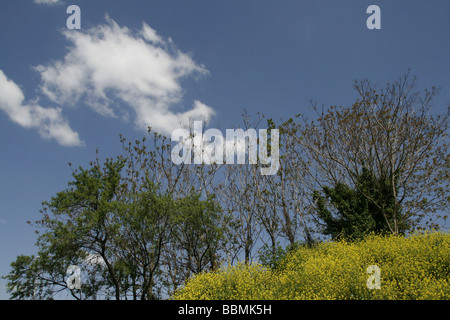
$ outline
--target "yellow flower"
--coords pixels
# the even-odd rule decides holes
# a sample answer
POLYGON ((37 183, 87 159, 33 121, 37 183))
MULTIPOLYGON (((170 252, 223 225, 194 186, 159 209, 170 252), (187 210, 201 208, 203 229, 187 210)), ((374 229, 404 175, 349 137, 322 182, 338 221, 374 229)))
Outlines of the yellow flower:
POLYGON ((396 236, 378 236, 372 235, 357 243, 337 242, 328 242, 322 243, 313 248, 301 248, 291 253, 280 263, 280 267, 275 271, 258 264, 247 265, 241 262, 235 266, 227 266, 213 272, 198 274, 187 282, 185 286, 174 294, 173 299, 450 299, 450 234, 438 232, 432 233, 414 234, 408 237, 396 236), (380 289, 368 289, 367 284, 367 266, 375 265, 380 268, 380 289))

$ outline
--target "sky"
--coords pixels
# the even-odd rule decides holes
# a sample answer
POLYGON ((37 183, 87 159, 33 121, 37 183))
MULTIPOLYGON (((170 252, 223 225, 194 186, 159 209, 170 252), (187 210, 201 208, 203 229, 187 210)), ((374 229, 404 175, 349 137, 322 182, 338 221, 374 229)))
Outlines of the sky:
MULTIPOLYGON (((147 134, 147 125, 167 135, 191 119, 209 118, 209 126, 224 129, 241 125, 243 109, 253 116, 258 112, 275 119, 286 119, 300 113, 311 113, 310 100, 317 101, 319 105, 350 105, 357 99, 353 81, 367 79, 382 86, 397 79, 407 72, 417 76, 419 90, 436 86, 442 89, 434 101, 433 110, 437 113, 445 113, 450 102, 450 2, 446 0, 339 0, 304 1, 300 0, 97 0, 93 1, 59 0, 1 0, 0 5, 0 214, 0 276, 9 274, 11 262, 19 255, 35 254, 35 229, 25 222, 40 219, 41 203, 66 188, 72 177, 68 162, 76 166, 85 166, 94 159, 96 148, 104 158, 121 154, 120 133, 129 140, 140 139, 147 134), (365 11, 371 4, 380 7, 380 29, 369 29, 366 23, 371 14, 365 11), (80 29, 69 29, 73 11, 66 12, 71 4, 80 7, 80 29)), ((0 279, 0 299, 8 299, 5 280, 0 279)))

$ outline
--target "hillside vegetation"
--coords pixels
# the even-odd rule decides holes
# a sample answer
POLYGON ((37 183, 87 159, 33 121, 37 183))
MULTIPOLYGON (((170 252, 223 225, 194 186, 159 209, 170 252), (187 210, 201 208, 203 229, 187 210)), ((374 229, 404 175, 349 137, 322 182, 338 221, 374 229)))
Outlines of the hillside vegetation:
POLYGON ((349 299, 450 299, 450 234, 439 232, 416 234, 408 237, 391 235, 381 236, 371 235, 358 242, 323 242, 312 248, 302 247, 290 253, 273 269, 257 264, 242 264, 220 268, 214 272, 198 274, 188 281, 185 287, 175 293, 173 299, 349 299), (378 266, 380 271, 380 289, 369 289, 367 283, 372 281, 374 275, 366 269, 373 265, 378 266))

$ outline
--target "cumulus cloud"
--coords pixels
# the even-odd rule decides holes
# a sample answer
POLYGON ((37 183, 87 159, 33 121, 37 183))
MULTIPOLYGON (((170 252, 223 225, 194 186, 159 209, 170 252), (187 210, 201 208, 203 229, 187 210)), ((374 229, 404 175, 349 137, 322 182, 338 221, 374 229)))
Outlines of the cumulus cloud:
POLYGON ((203 65, 196 64, 190 55, 177 50, 170 39, 166 40, 147 24, 143 23, 141 30, 133 31, 119 25, 106 15, 106 23, 78 32, 67 30, 62 33, 71 44, 64 59, 53 62, 47 65, 39 65, 35 68, 41 75, 41 91, 52 101, 60 105, 73 105, 81 101, 103 116, 127 118, 133 116, 136 126, 146 129, 148 125, 160 133, 169 134, 174 129, 187 124, 193 119, 207 119, 214 114, 213 109, 200 101, 194 101, 190 109, 180 109, 183 95, 183 89, 180 83, 181 79, 187 77, 199 77, 209 74, 203 65))
POLYGON ((54 139, 60 144, 64 146, 80 146, 84 144, 80 139, 78 134, 72 130, 67 122, 63 117, 60 108, 45 108, 41 106, 35 101, 24 103, 25 99, 23 92, 15 82, 7 78, 3 71, 0 68, 0 109, 6 113, 12 121, 25 128, 37 130, 41 137, 49 139, 54 139))

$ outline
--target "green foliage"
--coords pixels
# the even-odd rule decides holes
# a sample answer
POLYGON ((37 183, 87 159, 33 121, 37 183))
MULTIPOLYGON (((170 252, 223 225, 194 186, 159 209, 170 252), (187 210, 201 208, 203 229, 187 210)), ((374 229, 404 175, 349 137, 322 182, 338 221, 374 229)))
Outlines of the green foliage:
POLYGON ((286 255, 289 252, 289 248, 283 248, 279 243, 275 248, 271 248, 266 244, 265 244, 260 251, 259 257, 259 261, 263 267, 269 267, 273 269, 277 268, 280 262, 286 255))
POLYGON ((12 264, 10 274, 5 277, 8 282, 8 291, 13 299, 51 299, 60 292, 68 292, 74 299, 107 298, 155 299, 160 297, 160 292, 164 286, 178 287, 190 273, 171 279, 164 274, 164 269, 179 269, 178 261, 182 261, 192 273, 203 271, 208 264, 214 265, 218 264, 216 255, 224 238, 222 228, 220 208, 211 196, 204 200, 194 192, 185 197, 175 198, 170 194, 162 191, 145 173, 123 169, 130 166, 129 159, 119 157, 115 159, 107 159, 101 166, 99 161, 92 162, 88 169, 80 168, 73 171, 73 181, 69 182, 69 189, 59 193, 49 201, 43 203, 43 218, 35 223, 41 230, 37 242, 38 256, 19 256, 12 264), (66 270, 71 265, 78 265, 82 270, 82 293, 68 288, 66 270), (171 245, 176 249, 172 260, 166 259, 171 245))
POLYGON ((302 247, 311 247, 315 245, 314 243, 295 242, 294 244, 290 245, 290 244, 284 247, 278 243, 276 247, 272 248, 265 244, 261 249, 259 255, 259 262, 262 266, 271 268, 273 270, 278 269, 283 261, 288 255, 302 247))
POLYGON ((392 224, 394 215, 398 216, 399 224, 399 232, 404 233, 408 228, 400 209, 396 202, 390 182, 391 177, 381 178, 376 178, 374 174, 364 167, 356 179, 356 185, 353 189, 343 183, 337 183, 334 188, 328 187, 323 187, 323 196, 317 191, 314 192, 313 197, 316 203, 318 216, 325 224, 323 233, 332 236, 332 239, 340 238, 351 239, 359 239, 372 232, 389 232, 388 222, 392 224))
POLYGON ((216 254, 220 247, 221 243, 224 239, 223 225, 221 225, 221 209, 213 199, 209 198, 205 201, 200 201, 200 195, 193 193, 187 197, 180 199, 178 203, 179 209, 176 218, 177 233, 175 235, 185 252, 184 253, 188 258, 186 261, 186 268, 195 274, 205 269, 208 264, 213 270, 218 263, 216 254))

